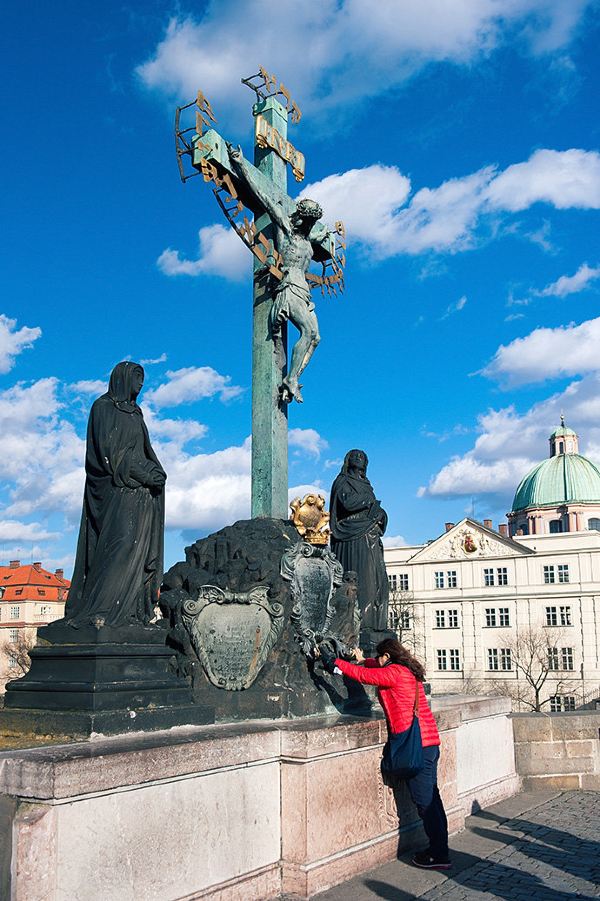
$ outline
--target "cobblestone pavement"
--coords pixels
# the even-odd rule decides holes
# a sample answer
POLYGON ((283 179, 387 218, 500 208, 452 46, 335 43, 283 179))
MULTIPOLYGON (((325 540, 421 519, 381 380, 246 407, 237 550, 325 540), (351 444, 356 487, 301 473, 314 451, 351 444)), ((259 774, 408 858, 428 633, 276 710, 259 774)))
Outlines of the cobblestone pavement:
POLYGON ((479 901, 483 899, 505 899, 509 901, 563 901, 568 898, 600 899, 600 792, 569 791, 559 794, 523 793, 468 818, 465 831, 450 838, 453 869, 449 874, 422 871, 410 866, 410 853, 403 854, 400 861, 387 864, 315 897, 315 901, 403 901, 413 898, 449 901, 479 901))

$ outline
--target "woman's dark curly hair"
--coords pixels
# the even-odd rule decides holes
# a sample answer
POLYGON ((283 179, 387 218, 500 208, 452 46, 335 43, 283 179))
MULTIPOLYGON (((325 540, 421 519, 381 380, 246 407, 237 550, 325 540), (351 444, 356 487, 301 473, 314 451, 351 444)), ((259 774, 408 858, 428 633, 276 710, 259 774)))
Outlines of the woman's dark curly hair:
POLYGON ((425 681, 425 671, 424 667, 398 640, 389 638, 382 641, 377 645, 376 652, 377 656, 381 656, 385 654, 389 655, 391 663, 403 665, 411 671, 418 681, 422 682, 425 681))

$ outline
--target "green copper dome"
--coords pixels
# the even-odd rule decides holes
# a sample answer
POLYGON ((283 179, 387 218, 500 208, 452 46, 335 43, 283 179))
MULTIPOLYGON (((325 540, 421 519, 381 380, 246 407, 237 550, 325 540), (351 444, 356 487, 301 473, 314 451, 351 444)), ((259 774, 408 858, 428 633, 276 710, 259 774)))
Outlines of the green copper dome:
MULTIPOLYGON (((568 503, 600 503, 600 471, 590 460, 576 453, 562 453, 545 460, 536 466, 526 475, 517 488, 512 507, 513 512, 532 507, 553 507, 568 503)), ((555 434, 574 435, 573 430, 560 428, 555 434)))

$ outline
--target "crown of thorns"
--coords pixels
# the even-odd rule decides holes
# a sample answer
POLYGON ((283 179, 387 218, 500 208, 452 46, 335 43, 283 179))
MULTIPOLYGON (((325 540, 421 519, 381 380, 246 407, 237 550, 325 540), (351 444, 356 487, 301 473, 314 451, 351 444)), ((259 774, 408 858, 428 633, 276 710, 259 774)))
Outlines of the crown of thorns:
POLYGON ((295 215, 304 218, 312 218, 316 220, 320 219, 323 215, 323 211, 320 205, 315 201, 304 198, 297 202, 295 215))

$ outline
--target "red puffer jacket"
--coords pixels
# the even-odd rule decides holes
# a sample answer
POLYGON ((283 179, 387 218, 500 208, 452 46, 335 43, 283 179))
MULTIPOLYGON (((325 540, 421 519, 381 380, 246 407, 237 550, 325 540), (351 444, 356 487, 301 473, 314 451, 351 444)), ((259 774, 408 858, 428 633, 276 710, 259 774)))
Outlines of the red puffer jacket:
MULTIPOLYGON (((412 725, 416 682, 415 677, 408 668, 399 664, 390 664, 380 667, 375 659, 370 658, 365 660, 364 667, 339 659, 334 662, 344 675, 364 684, 376 685, 378 689, 378 699, 384 711, 390 733, 403 732, 412 725)), ((439 733, 425 694, 423 684, 419 682, 419 721, 423 747, 440 745, 439 733)))

